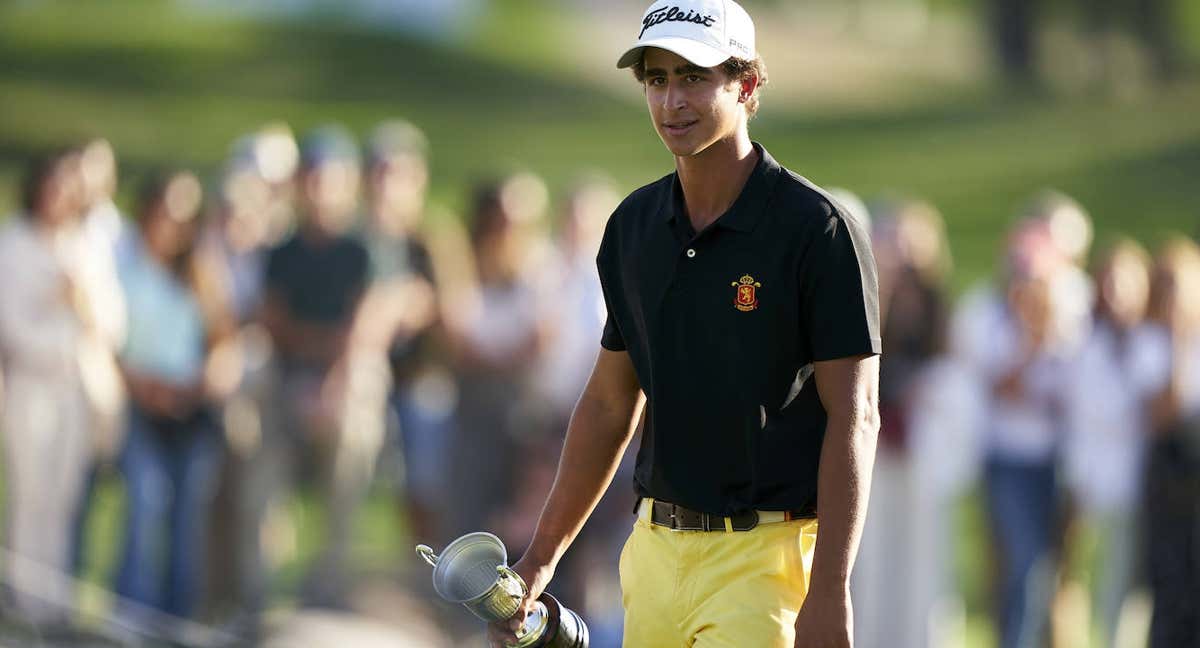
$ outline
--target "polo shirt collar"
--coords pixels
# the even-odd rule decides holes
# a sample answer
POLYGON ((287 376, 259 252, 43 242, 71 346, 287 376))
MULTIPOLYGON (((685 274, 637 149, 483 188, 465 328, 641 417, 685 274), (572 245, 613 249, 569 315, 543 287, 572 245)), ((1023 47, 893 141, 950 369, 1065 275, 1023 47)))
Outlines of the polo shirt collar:
MULTIPOLYGON (((741 232, 749 232, 754 229, 766 207, 782 168, 763 146, 757 142, 751 142, 759 157, 757 163, 738 197, 728 211, 718 218, 714 225, 741 232)), ((667 222, 687 222, 684 197, 677 172, 672 175, 671 191, 667 199, 668 203, 662 211, 667 222)))

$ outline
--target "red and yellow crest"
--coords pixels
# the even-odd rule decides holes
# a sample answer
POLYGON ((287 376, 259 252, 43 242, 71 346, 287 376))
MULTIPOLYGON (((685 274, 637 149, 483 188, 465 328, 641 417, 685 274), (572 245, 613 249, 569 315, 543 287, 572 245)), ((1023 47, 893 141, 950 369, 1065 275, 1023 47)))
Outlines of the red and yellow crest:
POLYGON ((758 306, 758 302, 756 294, 756 289, 762 287, 761 283, 755 281, 752 276, 747 274, 742 276, 739 280, 730 284, 736 289, 734 305, 740 311, 747 312, 755 310, 758 306))

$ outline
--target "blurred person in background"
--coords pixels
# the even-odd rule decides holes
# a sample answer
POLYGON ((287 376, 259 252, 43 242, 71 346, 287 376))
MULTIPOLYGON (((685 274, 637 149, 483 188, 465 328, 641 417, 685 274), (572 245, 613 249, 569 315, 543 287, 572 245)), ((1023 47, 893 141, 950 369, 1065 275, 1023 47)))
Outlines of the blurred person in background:
POLYGON ((511 547, 523 547, 521 536, 533 527, 525 519, 515 523, 505 507, 519 498, 517 479, 546 475, 532 469, 545 463, 553 448, 539 447, 538 430, 532 429, 524 418, 532 374, 545 340, 539 318, 542 307, 531 272, 543 270, 529 265, 534 224, 546 206, 546 188, 540 179, 530 174, 518 174, 478 186, 473 197, 469 231, 476 282, 474 290, 448 312, 448 331, 461 393, 455 435, 449 451, 448 478, 454 494, 448 521, 451 537, 482 528, 493 529, 511 547))
MULTIPOLYGON (((1149 255, 1133 241, 1121 239, 1105 250, 1095 264, 1094 275, 1097 292, 1093 326, 1081 350, 1069 365, 1064 398, 1067 437, 1064 446, 1064 479, 1082 523, 1096 532, 1100 546, 1096 575, 1095 618, 1101 622, 1100 645, 1115 646, 1123 604, 1131 586, 1136 552, 1144 452, 1149 423, 1147 405, 1154 378, 1153 349, 1147 349, 1147 333, 1143 326, 1150 290, 1149 255)), ((1076 536, 1067 548, 1079 544, 1076 536)))
MULTIPOLYGON (((1050 302, 1053 313, 1051 339, 1059 357, 1075 358, 1087 339, 1093 324, 1096 289, 1086 267, 1093 238, 1093 228, 1090 216, 1074 198, 1057 190, 1045 189, 1036 193, 1018 214, 1036 228, 1044 227, 1050 242, 1060 261, 1053 272, 1050 288, 1050 302)), ((1073 564, 1070 560, 1074 547, 1067 536, 1075 516, 1070 497, 1062 497, 1061 519, 1056 529, 1054 541, 1055 547, 1062 550, 1058 559, 1060 575, 1067 578, 1058 580, 1053 605, 1051 630, 1057 643, 1068 644, 1076 640, 1071 636, 1084 634, 1087 612, 1087 597, 1083 589, 1071 580, 1072 574, 1066 568, 1073 564)), ((1064 426, 1059 450, 1061 460, 1068 449, 1069 430, 1064 426)), ((1058 414, 1065 424, 1061 408, 1058 414)))
MULTIPOLYGON (((595 341, 602 335, 606 312, 595 262, 607 219, 621 200, 611 179, 600 175, 586 175, 575 180, 562 203, 560 229, 549 265, 540 272, 550 281, 541 288, 548 297, 540 304, 542 327, 546 334, 546 346, 535 372, 537 392, 548 409, 547 429, 557 434, 565 431, 575 404, 586 383, 596 359, 595 341)), ((557 571, 556 590, 565 600, 577 601, 579 611, 587 618, 593 647, 620 646, 623 619, 617 570, 618 555, 632 527, 628 497, 618 489, 609 489, 557 571)), ((621 461, 615 480, 632 479, 633 455, 621 461)), ((553 439, 556 450, 561 438, 553 439)))
POLYGON ((296 233, 271 251, 267 260, 263 320, 273 342, 279 375, 277 412, 280 424, 265 432, 254 462, 253 483, 246 488, 259 499, 256 518, 262 521, 283 483, 291 483, 303 469, 316 480, 327 511, 325 534, 317 560, 304 585, 303 597, 309 604, 341 606, 348 584, 345 570, 354 513, 369 483, 381 440, 386 391, 386 368, 371 365, 371 356, 359 356, 352 337, 354 318, 369 281, 369 258, 363 244, 348 234, 359 202, 361 168, 358 148, 352 136, 341 126, 323 126, 309 133, 303 141, 297 182, 299 220, 296 233))
POLYGON ((138 235, 119 271, 127 300, 129 335, 119 356, 131 402, 128 433, 118 462, 125 479, 127 500, 126 525, 115 591, 123 598, 117 612, 133 622, 154 623, 142 615, 146 607, 186 619, 194 614, 205 570, 205 541, 210 503, 219 475, 223 438, 214 406, 226 397, 232 385, 209 372, 211 355, 233 331, 232 318, 219 307, 206 302, 207 280, 195 254, 202 190, 199 180, 188 171, 158 173, 143 186, 138 199, 138 235), (128 601, 144 607, 123 606, 128 601))
POLYGON ((424 542, 442 542, 440 516, 447 487, 445 457, 454 398, 451 375, 437 356, 439 321, 433 259, 422 228, 426 215, 429 178, 427 138, 416 126, 404 121, 391 121, 378 125, 367 142, 367 215, 361 235, 371 263, 371 285, 356 316, 356 335, 388 358, 392 386, 390 398, 393 421, 388 457, 395 457, 388 474, 404 475, 403 511, 409 533, 424 542))
POLYGON ((984 396, 979 439, 987 512, 998 566, 996 588, 996 623, 1001 647, 1038 645, 1045 634, 1057 565, 1056 552, 1058 512, 1056 468, 1062 429, 1060 412, 1063 369, 1069 356, 1055 308, 1054 288, 1068 262, 1053 238, 1046 218, 1026 218, 1017 221, 1008 239, 1000 288, 983 287, 970 290, 961 301, 951 325, 955 356, 982 386, 984 396))
POLYGON ((595 340, 602 331, 605 317, 603 296, 595 268, 595 261, 607 219, 621 199, 610 180, 598 176, 577 180, 564 201, 560 233, 548 268, 543 270, 551 283, 545 289, 547 294, 555 295, 554 303, 542 305, 548 336, 546 350, 537 372, 538 388, 551 407, 556 429, 564 430, 580 393, 588 378, 596 356, 595 340))
POLYGON ((114 202, 118 184, 118 169, 116 155, 111 143, 105 138, 95 138, 84 143, 80 148, 80 158, 85 200, 83 223, 89 235, 96 237, 97 244, 110 246, 117 262, 121 262, 132 238, 126 225, 124 216, 114 202))
POLYGON ((271 188, 254 167, 231 161, 220 175, 211 216, 204 223, 197 242, 197 252, 214 271, 219 273, 222 298, 239 324, 249 323, 257 316, 262 305, 265 269, 269 247, 267 212, 270 208, 271 188))
POLYGON ((1046 631, 1057 566, 1056 544, 1059 516, 1057 470, 1062 428, 1060 412, 1063 371, 1066 365, 1066 353, 1055 333, 1054 284, 1065 263, 1043 220, 1024 220, 1017 227, 1010 244, 1003 311, 993 322, 982 368, 990 389, 985 439, 984 477, 988 516, 1000 568, 998 624, 1001 648, 1040 645, 1046 631))
POLYGON ((1093 227, 1090 215, 1075 199, 1059 191, 1043 190, 1035 195, 1021 212, 1022 218, 1044 223, 1051 242, 1063 261, 1054 273, 1051 289, 1054 314, 1054 337, 1067 353, 1077 353, 1089 333, 1093 319, 1093 308, 1096 298, 1096 288, 1086 269, 1093 238, 1093 227))
POLYGON ((233 144, 229 164, 230 168, 249 169, 266 183, 268 189, 267 200, 262 219, 265 224, 264 241, 270 247, 274 247, 291 234, 295 224, 295 208, 297 171, 300 164, 300 153, 299 146, 291 129, 285 122, 275 122, 264 125, 257 130, 239 137, 233 144))
POLYGON ((1167 242, 1156 255, 1152 287, 1151 309, 1157 346, 1158 379, 1149 402, 1152 431, 1146 485, 1147 536, 1146 555, 1149 584, 1154 602, 1150 641, 1151 648, 1162 648, 1200 645, 1200 517, 1200 322, 1200 249, 1194 241, 1180 237, 1167 242))
POLYGON ((30 166, 23 187, 21 212, 0 227, 0 275, 7 279, 0 293, 0 358, 7 398, 0 422, 4 443, 7 510, 5 574, 14 612, 24 621, 51 626, 67 623, 75 599, 70 575, 72 527, 94 453, 93 405, 85 381, 89 355, 110 353, 124 335, 124 304, 111 256, 92 245, 80 222, 85 202, 79 152, 67 151, 45 155, 30 166))
MULTIPOLYGON (((89 470, 72 533, 72 572, 78 576, 84 572, 84 553, 87 517, 91 509, 96 482, 100 475, 111 469, 121 445, 126 425, 124 418, 127 405, 123 379, 115 361, 112 348, 104 345, 87 345, 81 353, 81 369, 85 389, 93 406, 92 417, 96 454, 94 463, 89 470)), ((116 276, 116 268, 128 254, 132 237, 122 213, 114 202, 118 178, 117 160, 111 142, 102 138, 96 138, 79 145, 80 163, 84 200, 82 224, 94 263, 107 265, 102 274, 116 276)), ((123 308, 120 317, 125 317, 123 308)))
MULTIPOLYGON (((1154 382, 1153 340, 1144 325, 1150 289, 1150 257, 1136 242, 1121 239, 1101 253, 1092 273, 1098 290, 1093 325, 1084 345, 1070 364, 1063 408, 1067 418, 1067 438, 1064 447, 1064 477, 1082 524, 1095 530, 1100 541, 1096 595, 1096 617, 1102 625, 1103 646, 1116 646, 1123 603, 1133 583, 1145 448, 1149 422, 1147 408, 1154 382)), ((1078 544, 1078 534, 1072 534, 1072 545, 1078 544)))
POLYGON ((196 249, 197 262, 212 280, 210 300, 227 312, 234 330, 223 348, 238 384, 216 413, 222 422, 227 452, 223 454, 222 470, 213 503, 208 546, 210 555, 203 610, 214 618, 225 618, 247 608, 252 584, 253 562, 260 539, 251 504, 257 499, 246 490, 250 460, 260 447, 264 428, 276 425, 273 408, 267 406, 273 382, 270 338, 257 320, 263 299, 263 280, 269 244, 272 189, 253 160, 234 155, 218 178, 211 210, 200 231, 196 249))
MULTIPOLYGON (((936 464, 952 461, 943 454, 950 446, 936 448, 937 457, 916 457, 917 452, 929 447, 914 436, 945 433, 911 426, 928 395, 920 393, 930 380, 930 368, 946 346, 948 307, 944 294, 951 264, 941 216, 934 207, 921 201, 891 200, 875 209, 872 239, 880 277, 880 307, 884 353, 880 361, 880 403, 881 427, 872 480, 871 506, 852 583, 856 615, 855 638, 865 646, 923 647, 937 644, 930 635, 934 610, 949 578, 943 552, 930 550, 946 546, 946 539, 935 535, 945 532, 944 508, 946 493, 939 489, 938 477, 946 471, 936 464)), ((939 389, 940 397, 949 398, 951 393, 939 389)))

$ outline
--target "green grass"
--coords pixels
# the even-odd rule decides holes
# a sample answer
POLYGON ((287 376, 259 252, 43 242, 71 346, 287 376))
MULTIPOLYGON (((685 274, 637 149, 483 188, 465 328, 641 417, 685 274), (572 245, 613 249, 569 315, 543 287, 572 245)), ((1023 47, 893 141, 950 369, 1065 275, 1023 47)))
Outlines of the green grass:
MULTIPOLYGON (((563 17, 539 13, 528 2, 484 18, 479 38, 457 47, 442 47, 339 25, 283 24, 179 16, 168 2, 67 3, 0 6, 0 179, 15 179, 24 157, 44 147, 94 133, 106 134, 117 144, 128 179, 166 161, 214 170, 236 136, 268 120, 284 119, 299 130, 337 119, 364 133, 378 120, 403 115, 427 128, 434 146, 434 197, 454 208, 462 206, 466 183, 497 168, 525 167, 541 173, 557 188, 584 167, 607 170, 629 189, 669 171, 672 163, 653 134, 634 86, 615 92, 581 74, 564 73, 554 56, 555 39, 516 41, 513 33, 519 20, 535 20, 533 31, 572 39, 574 31, 557 28, 563 17)), ((1074 194, 1092 210, 1102 230, 1121 230, 1150 241, 1168 229, 1192 231, 1200 218, 1190 180, 1200 172, 1200 87, 1185 84, 1133 103, 1098 102, 1087 98, 1010 97, 982 87, 932 88, 925 104, 895 112, 878 105, 815 113, 796 106, 773 104, 769 90, 753 131, 784 163, 820 183, 847 187, 868 195, 891 191, 926 197, 943 209, 959 265, 956 286, 989 274, 1001 234, 1015 208, 1036 190, 1052 185, 1074 194)), ((0 204, 14 204, 12 181, 0 184, 0 204)))
MULTIPOLYGON (((25 158, 44 148, 98 133, 112 138, 121 157, 126 197, 139 176, 160 163, 185 164, 207 173, 216 169, 236 136, 268 121, 285 120, 299 131, 335 119, 363 134, 379 120, 403 115, 427 129, 433 145, 434 198, 453 209, 461 208, 469 181, 500 168, 527 168, 542 174, 558 189, 582 169, 606 170, 628 190, 670 171, 672 162, 654 135, 632 80, 626 89, 592 78, 562 53, 587 27, 530 0, 493 4, 473 36, 442 46, 354 28, 341 21, 271 24, 177 13, 179 3, 139 0, 100 3, 79 1, 0 3, 0 209, 12 209, 25 158)), ((956 262, 955 288, 990 275, 1003 233, 1016 207, 1038 189, 1053 186, 1077 196, 1094 214, 1102 236, 1119 230, 1151 243, 1168 230, 1195 232, 1200 219, 1200 118, 1200 86, 1191 81, 1123 104, 1084 97, 1011 96, 979 82, 962 86, 917 88, 926 98, 891 109, 885 92, 874 103, 816 110, 774 101, 769 89, 752 131, 784 164, 824 185, 847 187, 869 196, 892 191, 927 198, 944 210, 956 262)), ((360 518, 354 557, 360 565, 382 565, 408 553, 389 496, 376 490, 360 518)), ((986 645, 984 578, 978 547, 983 534, 977 499, 969 499, 959 521, 965 548, 957 560, 969 603, 971 645, 986 645)), ((94 513, 88 579, 107 583, 115 550, 121 507, 119 485, 105 481, 94 513)), ((321 508, 303 496, 291 508, 300 544, 280 576, 280 593, 295 583, 319 536, 321 508)), ((1184 19, 1200 33, 1200 10, 1191 7, 1184 19)), ((936 4, 961 11, 956 1, 936 4)))

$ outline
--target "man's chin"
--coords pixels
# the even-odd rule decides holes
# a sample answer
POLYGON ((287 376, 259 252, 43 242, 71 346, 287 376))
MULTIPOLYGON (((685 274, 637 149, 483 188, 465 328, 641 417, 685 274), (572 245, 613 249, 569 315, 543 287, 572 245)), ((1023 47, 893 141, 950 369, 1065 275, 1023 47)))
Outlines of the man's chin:
POLYGON ((667 149, 676 157, 690 157, 698 155, 708 148, 702 143, 671 141, 664 138, 664 143, 667 149))

